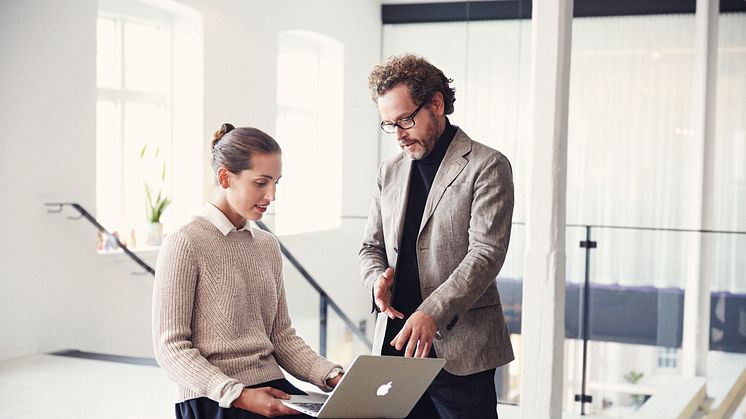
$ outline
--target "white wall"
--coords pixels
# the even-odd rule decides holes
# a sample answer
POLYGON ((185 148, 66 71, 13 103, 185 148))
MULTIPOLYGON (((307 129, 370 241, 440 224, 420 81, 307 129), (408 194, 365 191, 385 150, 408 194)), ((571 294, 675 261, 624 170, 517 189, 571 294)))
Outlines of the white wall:
MULTIPOLYGON (((95 229, 85 221, 67 221, 63 215, 46 214, 43 202, 76 201, 93 211, 95 207, 95 74, 97 1, 89 0, 19 2, 0 0, 0 117, 0 136, 4 148, 0 156, 0 179, 4 197, 0 211, 0 359, 69 348, 134 356, 152 356, 150 337, 150 299, 152 276, 130 276, 137 266, 121 255, 97 256, 95 229)), ((369 70, 380 59, 380 10, 377 0, 350 2, 344 0, 263 2, 239 0, 203 1, 187 0, 183 2, 204 15, 204 123, 205 153, 210 133, 225 120, 238 125, 254 125, 274 135, 276 45, 279 30, 300 29, 321 32, 345 44, 345 98, 343 215, 365 216, 377 161, 377 115, 368 95, 366 81, 369 70)), ((313 256, 335 255, 339 257, 308 261, 309 269, 356 320, 368 317, 368 298, 359 285, 356 254, 363 221, 354 218, 343 223, 342 229, 290 238, 292 250, 302 262, 313 256)), ((303 300, 293 298, 292 310, 305 313, 303 300)), ((203 189, 209 195, 211 180, 206 180, 203 189)), ((316 296, 308 313, 316 314, 316 296)), ((154 253, 143 257, 153 264, 154 253)), ((288 283, 296 281, 288 271, 288 283)))
POLYGON ((88 303, 72 290, 85 289, 87 280, 85 269, 95 262, 92 252, 80 252, 95 243, 95 231, 79 223, 64 222, 61 217, 46 216, 43 201, 76 200, 90 207, 94 203, 95 109, 95 37, 96 1, 63 3, 51 1, 44 3, 1 1, 0 6, 0 52, 4 58, 0 68, 0 134, 4 148, 0 158, 3 199, 0 229, 3 233, 0 250, 2 291, 0 295, 1 334, 0 357, 4 358, 48 349, 62 344, 77 326, 67 323, 66 319, 79 319, 88 303))
MULTIPOLYGON (((276 81, 276 54, 279 31, 297 29, 314 31, 331 37, 343 43, 345 60, 344 101, 345 114, 344 129, 344 193, 343 215, 363 215, 367 213, 368 198, 374 177, 360 174, 374 172, 377 167, 377 114, 367 90, 367 74, 379 60, 381 26, 380 21, 380 7, 377 1, 359 1, 325 0, 310 2, 299 0, 288 0, 280 2, 254 2, 238 0, 222 0, 209 2, 188 2, 205 15, 205 139, 223 122, 260 127, 271 135, 275 135, 276 81), (361 181, 369 181, 361 188, 361 181)), ((212 192, 212 180, 209 174, 206 178, 206 193, 212 192)))
MULTIPOLYGON (((258 127, 275 136, 276 93, 277 47, 280 32, 286 30, 310 30, 333 38, 343 43, 344 55, 343 198, 342 214, 346 217, 366 217, 378 159, 378 115, 367 89, 367 77, 373 66, 379 62, 381 30, 379 5, 377 1, 358 1, 328 0, 309 2, 297 0, 274 3, 237 0, 203 2, 192 1, 188 4, 204 14, 205 22, 205 75, 204 96, 205 100, 204 137, 208 138, 223 122, 258 127)), ((356 321, 369 318, 370 305, 368 296, 361 288, 356 257, 362 233, 363 221, 353 218, 345 218, 340 229, 281 238, 288 248, 338 304, 356 321)), ((298 273, 286 264, 285 275, 291 312, 300 334, 313 344, 318 341, 318 297, 303 281, 298 273)), ((205 197, 211 197, 214 189, 210 168, 205 166, 205 197)), ((318 185, 319 196, 323 199, 324 185, 318 185)), ((267 217, 266 221, 272 226, 273 217, 267 217)), ((277 199, 282 200, 282 184, 277 199)), ((207 140, 204 153, 208 155, 207 140)))

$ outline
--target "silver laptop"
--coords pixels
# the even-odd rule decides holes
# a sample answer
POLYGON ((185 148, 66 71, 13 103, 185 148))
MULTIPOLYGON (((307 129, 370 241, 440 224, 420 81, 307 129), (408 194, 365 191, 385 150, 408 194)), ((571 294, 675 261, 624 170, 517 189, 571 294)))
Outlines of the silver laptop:
POLYGON ((446 362, 444 359, 424 358, 412 358, 385 356, 359 355, 350 366, 332 394, 312 393, 307 396, 293 396, 288 400, 281 400, 284 404, 298 411, 314 417, 323 418, 404 418, 411 410, 446 362))

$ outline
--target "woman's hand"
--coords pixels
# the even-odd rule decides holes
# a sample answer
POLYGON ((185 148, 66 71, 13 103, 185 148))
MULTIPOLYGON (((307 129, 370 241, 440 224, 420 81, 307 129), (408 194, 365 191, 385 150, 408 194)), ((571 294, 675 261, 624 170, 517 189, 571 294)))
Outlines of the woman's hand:
POLYGON ((269 387, 263 387, 259 388, 244 388, 238 398, 233 402, 232 406, 238 408, 269 417, 299 414, 300 412, 294 410, 281 403, 280 399, 290 399, 289 395, 280 390, 269 387))
POLYGON ((338 375, 332 378, 326 380, 326 384, 331 388, 335 388, 341 379, 343 375, 343 374, 341 371, 338 375))

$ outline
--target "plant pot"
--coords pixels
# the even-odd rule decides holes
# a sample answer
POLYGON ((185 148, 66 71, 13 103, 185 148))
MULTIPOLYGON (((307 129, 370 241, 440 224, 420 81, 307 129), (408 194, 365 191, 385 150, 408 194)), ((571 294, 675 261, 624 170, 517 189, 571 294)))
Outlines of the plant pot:
POLYGON ((160 222, 156 223, 150 222, 147 226, 147 233, 146 244, 150 246, 160 246, 162 241, 163 226, 160 222))

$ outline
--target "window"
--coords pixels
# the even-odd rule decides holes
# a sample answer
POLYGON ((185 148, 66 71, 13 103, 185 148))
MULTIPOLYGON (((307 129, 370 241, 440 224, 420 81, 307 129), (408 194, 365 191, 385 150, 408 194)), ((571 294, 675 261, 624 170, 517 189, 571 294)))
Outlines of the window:
POLYGON ((657 365, 659 369, 671 369, 675 370, 678 365, 678 348, 663 347, 659 347, 658 352, 657 365))
POLYGON ((278 56, 277 81, 277 138, 283 149, 283 175, 281 196, 276 205, 276 229, 278 234, 293 234, 339 227, 341 218, 343 104, 343 47, 338 41, 313 33, 301 31, 285 31, 280 34, 278 56))
MULTIPOLYGON (((695 141, 691 124, 690 105, 695 16, 683 14, 576 18, 573 23, 567 174, 567 222, 571 224, 599 224, 623 226, 695 228, 699 222, 700 202, 691 202, 691 185, 701 184, 700 176, 702 146, 695 141), (634 160, 620 157, 635 154, 634 160)), ((516 188, 514 221, 523 221, 526 211, 520 187, 526 184, 530 141, 523 141, 529 125, 529 83, 530 21, 503 21, 457 22, 383 25, 383 58, 407 51, 426 56, 453 78, 458 100, 451 122, 462 126, 470 136, 503 152, 511 160, 516 188)), ((746 147, 746 87, 746 73, 741 70, 746 62, 745 13, 724 13, 720 16, 716 123, 712 229, 743 231, 746 224, 743 208, 746 197, 746 172, 744 162, 746 147)), ((592 233, 600 245, 594 252, 594 283, 683 288, 688 268, 685 263, 689 245, 699 238, 696 234, 673 232, 639 232, 607 229, 592 233)), ((746 292, 745 266, 736 255, 743 254, 746 243, 739 235, 711 235, 715 255, 710 262, 713 291, 746 292)), ((584 259, 572 255, 568 246, 568 281, 583 278, 584 259)), ((521 277, 524 258, 509 259, 501 274, 512 277, 521 277)), ((399 151, 393 142, 384 142, 383 157, 399 151)), ((514 232, 511 242, 511 252, 524 239, 514 232)), ((581 232, 576 228, 568 228, 568 239, 581 232)), ((523 234, 524 227, 513 231, 523 234)))
POLYGON ((130 246, 141 247, 146 236, 146 183, 154 195, 159 191, 173 199, 173 204, 165 212, 161 222, 182 222, 186 212, 193 214, 201 201, 200 191, 201 179, 197 170, 185 170, 187 164, 199 164, 201 121, 201 17, 181 6, 178 11, 172 3, 153 0, 152 4, 138 1, 104 1, 100 2, 97 26, 97 49, 96 216, 107 229, 119 232, 120 239, 128 241, 130 246), (181 45, 189 42, 191 56, 187 57, 181 45), (171 184, 176 177, 181 185, 171 184), (178 134, 179 144, 174 144, 178 134))

